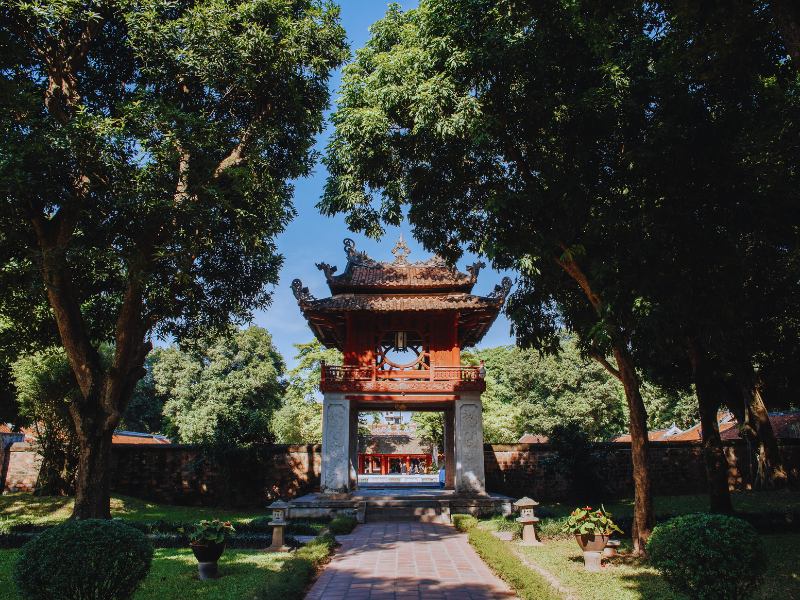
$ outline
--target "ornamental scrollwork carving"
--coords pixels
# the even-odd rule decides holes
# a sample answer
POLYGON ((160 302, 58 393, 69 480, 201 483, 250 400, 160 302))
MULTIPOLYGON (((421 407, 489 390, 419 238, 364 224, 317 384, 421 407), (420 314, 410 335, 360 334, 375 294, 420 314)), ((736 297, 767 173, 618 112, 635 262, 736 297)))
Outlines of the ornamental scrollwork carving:
POLYGON ((337 270, 337 266, 332 266, 325 262, 321 262, 319 263, 315 263, 316 267, 320 270, 324 272, 327 282, 333 279, 334 274, 337 270))
POLYGON ((297 299, 298 303, 303 302, 307 302, 315 300, 315 298, 309 291, 308 287, 304 287, 300 279, 294 279, 291 284, 291 288, 296 299, 297 299))
POLYGON ((506 276, 502 279, 501 284, 495 286, 494 290, 489 295, 490 298, 503 302, 508 295, 512 286, 512 282, 511 278, 506 276))
POLYGON ((355 243, 351 238, 346 238, 344 241, 344 250, 348 260, 348 263, 358 266, 377 266, 380 264, 371 258, 363 251, 357 251, 355 247, 355 243))
POLYGON ((485 262, 479 260, 474 263, 466 267, 467 272, 470 274, 472 281, 477 281, 480 270, 486 266, 485 262))

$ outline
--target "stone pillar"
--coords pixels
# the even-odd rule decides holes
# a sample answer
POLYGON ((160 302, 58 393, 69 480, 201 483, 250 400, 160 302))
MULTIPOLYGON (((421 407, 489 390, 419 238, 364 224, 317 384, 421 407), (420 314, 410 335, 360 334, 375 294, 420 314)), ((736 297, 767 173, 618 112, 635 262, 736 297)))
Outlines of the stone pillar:
POLYGON ((455 436, 454 409, 452 407, 444 411, 443 419, 444 421, 444 452, 445 458, 444 462, 445 472, 445 489, 454 489, 456 468, 455 453, 455 436))
POLYGON ((356 402, 350 400, 349 446, 349 474, 350 490, 354 490, 357 488, 358 466, 358 435, 359 413, 356 402))
POLYGON ((325 493, 346 493, 350 491, 350 449, 351 427, 350 402, 340 393, 326 393, 323 400, 322 457, 320 492, 325 493))
POLYGON ((455 489, 457 493, 470 494, 485 494, 485 485, 482 414, 482 405, 480 393, 464 393, 459 400, 455 400, 455 489))

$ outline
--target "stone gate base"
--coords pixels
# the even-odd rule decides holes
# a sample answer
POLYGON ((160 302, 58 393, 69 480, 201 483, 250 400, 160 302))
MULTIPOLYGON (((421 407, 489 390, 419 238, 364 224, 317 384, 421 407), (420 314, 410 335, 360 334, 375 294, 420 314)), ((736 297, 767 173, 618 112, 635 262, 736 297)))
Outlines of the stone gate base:
POLYGON ((471 514, 475 516, 490 516, 496 514, 511 515, 513 498, 498 494, 470 495, 459 494, 451 490, 418 488, 396 489, 382 489, 360 489, 349 494, 338 495, 314 493, 299 497, 289 502, 289 517, 293 519, 330 517, 338 515, 346 515, 355 517, 361 522, 417 520, 431 522, 450 522, 451 514, 471 514))

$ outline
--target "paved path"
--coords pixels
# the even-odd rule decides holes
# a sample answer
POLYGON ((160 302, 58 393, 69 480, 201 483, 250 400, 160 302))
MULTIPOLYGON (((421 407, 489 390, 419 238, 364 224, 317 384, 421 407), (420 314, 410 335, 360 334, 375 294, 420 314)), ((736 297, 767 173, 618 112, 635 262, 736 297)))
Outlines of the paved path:
POLYGON ((350 535, 336 537, 343 544, 307 595, 305 600, 490 600, 515 597, 507 585, 494 575, 469 544, 466 535, 447 525, 411 522, 380 522, 360 525, 350 535))

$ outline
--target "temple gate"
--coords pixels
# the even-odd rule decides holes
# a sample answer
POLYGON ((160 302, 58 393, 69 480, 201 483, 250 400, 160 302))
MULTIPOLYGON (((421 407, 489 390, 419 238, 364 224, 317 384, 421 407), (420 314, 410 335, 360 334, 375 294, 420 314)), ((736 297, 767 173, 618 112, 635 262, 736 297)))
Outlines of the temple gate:
POLYGON ((316 300, 297 278, 291 284, 299 306, 316 337, 328 348, 338 348, 343 354, 343 365, 323 365, 320 385, 323 396, 323 427, 321 493, 349 493, 357 486, 357 436, 359 411, 407 410, 412 411, 443 411, 445 426, 445 486, 461 494, 485 494, 481 392, 486 388, 480 367, 460 365, 461 349, 475 345, 485 334, 497 316, 510 289, 512 281, 506 277, 487 298, 470 294, 484 263, 478 262, 466 268, 467 274, 450 267, 439 257, 413 263, 408 260, 409 248, 401 237, 392 252, 396 258, 391 262, 379 262, 356 250, 353 240, 343 241, 348 263, 343 273, 336 275, 337 268, 323 262, 316 265, 324 273, 332 296, 316 300))

